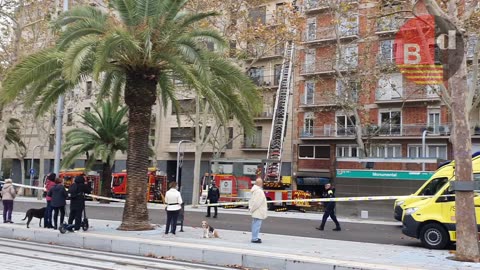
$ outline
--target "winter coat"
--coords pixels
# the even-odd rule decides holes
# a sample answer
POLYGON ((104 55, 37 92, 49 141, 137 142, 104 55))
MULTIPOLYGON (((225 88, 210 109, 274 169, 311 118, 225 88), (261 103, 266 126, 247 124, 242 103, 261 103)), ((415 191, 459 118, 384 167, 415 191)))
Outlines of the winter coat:
POLYGON ((69 191, 68 192, 70 196, 71 203, 70 204, 70 209, 73 210, 83 210, 85 206, 85 194, 90 194, 92 190, 90 186, 84 183, 84 181, 83 177, 79 177, 79 178, 76 177, 74 183, 69 187, 69 191))
POLYGON ((14 187, 11 183, 5 183, 3 186, 1 193, 2 195, 2 200, 14 200, 16 196, 16 191, 14 187))
POLYGON ((220 197, 220 193, 218 188, 216 186, 212 186, 208 191, 207 200, 209 200, 210 203, 217 203, 220 197))
MULTIPOLYGON (((335 190, 334 188, 330 188, 330 189, 324 191, 322 195, 323 198, 335 198, 335 190)), ((324 202, 324 207, 329 209, 333 209, 335 206, 335 202, 324 202)))
POLYGON ((181 209, 181 205, 183 202, 180 192, 176 189, 175 188, 171 188, 166 192, 165 197, 165 202, 167 205, 166 210, 169 211, 176 211, 181 209))
POLYGON ((61 207, 66 205, 66 200, 68 196, 68 194, 65 188, 62 184, 56 184, 55 186, 51 188, 47 195, 52 198, 51 201, 51 206, 54 207, 61 207))
POLYGON ((50 190, 56 185, 54 181, 50 180, 47 179, 45 185, 45 192, 47 193, 46 200, 47 201, 51 201, 52 199, 53 198, 49 195, 48 195, 50 190))
POLYGON ((254 185, 251 190, 251 197, 249 201, 249 212, 251 213, 252 217, 258 219, 263 219, 262 220, 267 218, 267 201, 263 189, 256 185, 254 185))

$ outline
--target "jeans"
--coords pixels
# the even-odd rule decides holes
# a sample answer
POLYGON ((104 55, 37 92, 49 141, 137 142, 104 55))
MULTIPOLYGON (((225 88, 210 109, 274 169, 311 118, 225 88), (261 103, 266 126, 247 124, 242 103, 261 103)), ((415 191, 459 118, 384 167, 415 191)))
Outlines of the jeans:
POLYGON ((47 204, 44 217, 44 228, 51 228, 52 226, 52 211, 53 209, 51 205, 51 201, 47 201, 47 204))
POLYGON ((75 224, 74 229, 78 231, 81 227, 82 215, 83 209, 70 209, 69 219, 68 220, 68 224, 72 224, 75 219, 75 224))
POLYGON ((262 223, 262 221, 264 220, 260 219, 253 218, 252 223, 252 228, 251 226, 252 234, 252 241, 259 239, 259 236, 262 223))
POLYGON ((13 200, 3 200, 3 217, 4 223, 7 221, 11 221, 12 219, 13 204, 13 200))
POLYGON ((176 234, 177 221, 180 211, 181 210, 178 210, 174 211, 167 211, 167 221, 165 230, 165 234, 168 234, 170 228, 170 233, 175 234, 176 234))
POLYGON ((61 227, 64 222, 65 212, 65 206, 60 206, 62 207, 55 207, 53 208, 54 212, 54 227, 57 228, 58 220, 58 214, 60 211, 60 225, 61 227))

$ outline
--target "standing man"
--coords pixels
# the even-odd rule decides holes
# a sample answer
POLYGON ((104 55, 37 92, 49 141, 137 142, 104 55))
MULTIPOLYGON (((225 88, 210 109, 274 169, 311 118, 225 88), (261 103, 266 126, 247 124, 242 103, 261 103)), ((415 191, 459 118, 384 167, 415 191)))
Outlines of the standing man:
POLYGON ((177 182, 169 182, 170 189, 166 192, 165 199, 165 203, 167 206, 165 210, 167 211, 167 218, 165 230, 165 235, 168 235, 169 231, 174 235, 176 234, 177 220, 182 207, 183 200, 182 199, 181 194, 177 189, 177 182))
MULTIPOLYGON (((215 182, 213 180, 210 188, 208 191, 207 199, 209 204, 214 203, 218 203, 219 197, 220 199, 220 194, 219 190, 216 186, 215 182)), ((206 217, 210 217, 211 210, 211 206, 208 206, 207 209, 207 213, 206 217)), ((213 218, 217 218, 217 215, 218 207, 213 205, 215 213, 213 217, 213 218)))
POLYGON ((267 201, 263 189, 263 182, 261 178, 257 178, 255 184, 251 190, 251 197, 249 201, 249 211, 252 217, 252 236, 251 243, 263 243, 259 237, 262 221, 267 218, 267 201))
MULTIPOLYGON (((315 228, 319 230, 324 230, 324 227, 328 217, 332 217, 331 218, 337 227, 332 230, 335 231, 341 231, 340 225, 336 217, 335 212, 335 204, 337 204, 334 201, 330 202, 324 202, 325 211, 322 220, 320 227, 315 228)), ((332 184, 328 183, 325 186, 325 190, 322 196, 324 198, 335 198, 334 194, 335 190, 331 185, 332 184)))
POLYGON ((68 222, 69 226, 75 221, 74 229, 77 231, 81 229, 82 214, 85 208, 85 194, 90 194, 92 190, 90 185, 85 184, 85 180, 84 175, 74 177, 74 183, 70 186, 68 191, 71 203, 70 204, 70 212, 68 222))

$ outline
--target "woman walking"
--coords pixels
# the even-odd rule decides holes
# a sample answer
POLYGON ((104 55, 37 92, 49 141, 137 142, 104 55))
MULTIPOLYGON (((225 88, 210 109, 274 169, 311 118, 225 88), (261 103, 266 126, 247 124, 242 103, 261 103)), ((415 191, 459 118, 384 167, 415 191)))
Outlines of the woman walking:
POLYGON ((167 219, 165 231, 165 235, 168 235, 170 228, 170 232, 174 235, 176 234, 176 229, 178 216, 181 209, 181 206, 183 202, 180 192, 177 189, 177 182, 170 182, 170 189, 166 193, 165 198, 165 202, 167 205, 166 209, 167 213, 167 219))
POLYGON ((17 193, 12 183, 12 179, 6 179, 3 188, 1 192, 3 204, 3 222, 6 223, 12 223, 13 202, 15 198, 17 193))
POLYGON ((55 182, 56 185, 52 187, 48 193, 48 196, 52 197, 51 202, 51 207, 53 208, 54 214, 53 221, 54 223, 53 228, 56 230, 58 227, 58 215, 60 212, 60 225, 61 227, 64 222, 65 214, 65 210, 66 200, 68 196, 68 194, 63 184, 63 183, 62 179, 56 177, 55 182))

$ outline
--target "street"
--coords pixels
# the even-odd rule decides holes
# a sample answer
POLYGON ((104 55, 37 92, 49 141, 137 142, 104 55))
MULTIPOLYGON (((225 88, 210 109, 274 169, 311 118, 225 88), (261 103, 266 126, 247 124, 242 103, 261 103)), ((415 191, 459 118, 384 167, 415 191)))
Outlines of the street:
POLYGON ((0 238, 2 243, 2 248, 0 252, 2 263, 2 270, 34 269, 65 270, 83 270, 88 269, 97 270, 132 269, 130 270, 141 269, 184 270, 226 270, 231 268, 213 266, 195 263, 182 262, 159 258, 154 258, 108 253, 110 252, 93 251, 81 249, 50 245, 0 238))
MULTIPOLYGON (((314 228, 320 225, 320 220, 288 218, 270 217, 264 221, 261 232, 274 234, 337 240, 354 241, 358 242, 412 246, 420 246, 420 241, 404 236, 401 232, 401 226, 362 223, 348 222, 342 222, 342 232, 336 232, 332 231, 334 226, 332 220, 328 220, 325 231, 319 231, 314 228)), ((208 221, 216 229, 220 229, 243 231, 250 231, 250 217, 246 215, 232 214, 227 214, 221 213, 217 219, 209 218, 208 221)), ((95 206, 88 205, 86 211, 89 218, 94 219, 113 220, 120 221, 122 217, 123 209, 119 207, 103 206, 99 204, 95 206)), ((201 221, 207 219, 204 212, 195 212, 185 211, 185 226, 200 227, 201 221)), ((14 211, 19 212, 25 212, 31 208, 40 208, 44 206, 44 201, 32 202, 15 201, 14 211)), ((149 212, 151 223, 164 225, 166 217, 164 209, 150 209, 149 212)), ((32 221, 33 226, 38 226, 38 222, 32 221)), ((227 211, 235 211, 237 210, 231 209, 227 211)))

